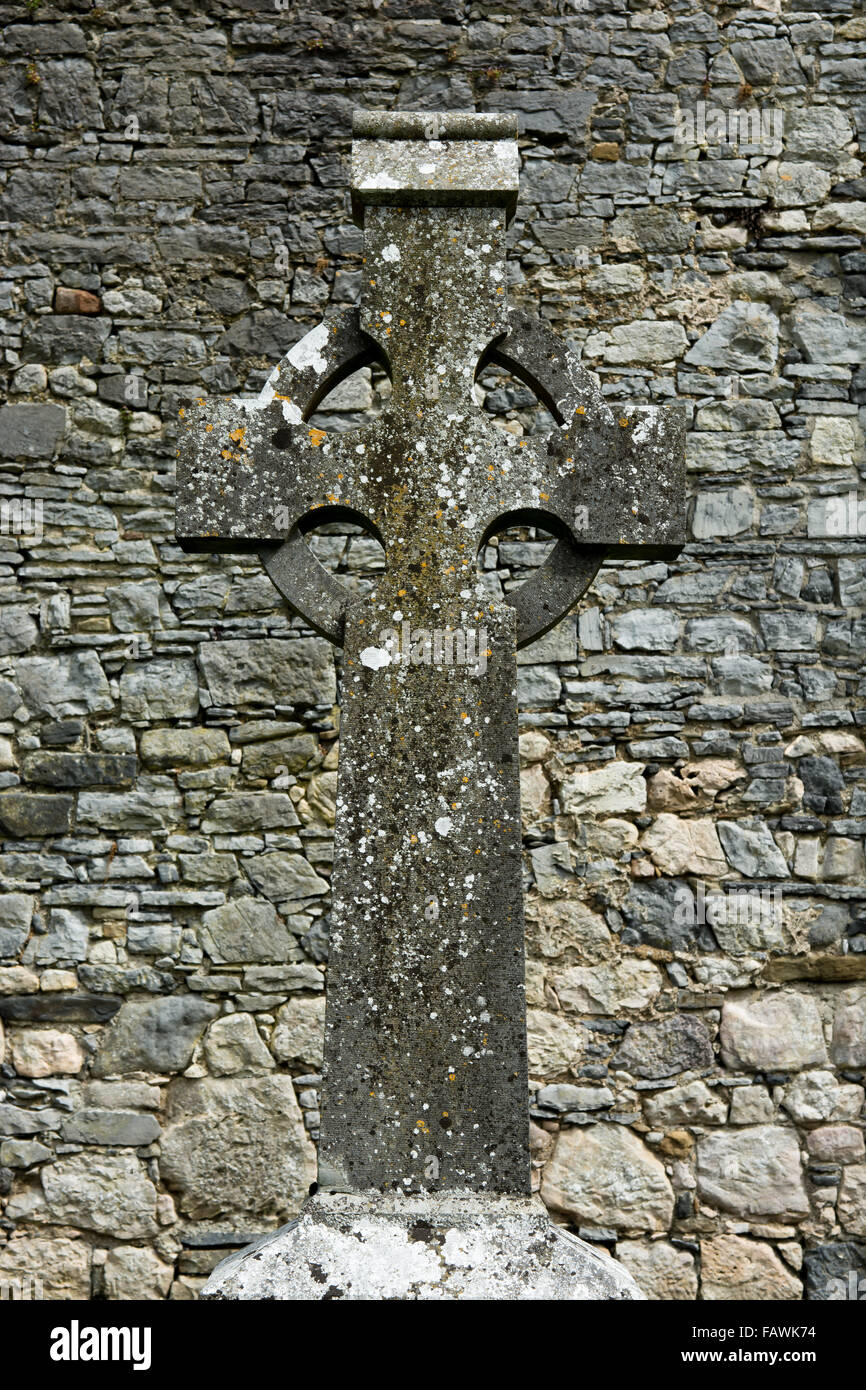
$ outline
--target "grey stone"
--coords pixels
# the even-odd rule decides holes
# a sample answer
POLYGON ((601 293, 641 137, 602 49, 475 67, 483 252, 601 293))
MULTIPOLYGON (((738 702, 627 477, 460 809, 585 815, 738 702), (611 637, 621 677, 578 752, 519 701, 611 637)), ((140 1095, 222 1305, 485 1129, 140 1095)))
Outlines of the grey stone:
POLYGON ((810 1301, 840 1301, 859 1300, 862 1296, 863 1283, 866 1278, 866 1259, 861 1246, 854 1242, 837 1241, 807 1250, 804 1257, 806 1296, 810 1301))
POLYGON ((0 657, 23 652, 31 648, 36 642, 38 629, 24 607, 8 609, 0 614, 0 657))
POLYGON ((333 1194, 308 1198, 298 1220, 224 1260, 212 1273, 200 1296, 206 1300, 307 1300, 318 1299, 439 1301, 443 1300, 641 1300, 643 1295, 626 1269, 549 1220, 539 1199, 440 1195, 419 1198, 333 1194))
POLYGON ((327 880, 317 874, 307 859, 302 855, 276 851, 269 853, 244 859, 244 869, 254 886, 269 899, 275 902, 319 896, 328 892, 330 886, 327 880))
POLYGON ((162 1180, 177 1193, 181 1209, 195 1219, 238 1213, 285 1216, 295 1215, 315 1175, 314 1150, 305 1133, 291 1078, 283 1075, 235 1079, 176 1080, 170 1085, 160 1163, 162 1180))
POLYGON ((776 844, 766 823, 753 819, 738 822, 718 821, 718 833, 728 862, 748 878, 788 878, 789 872, 784 856, 776 844))
POLYGON ((207 1023, 219 1013, 218 1006, 193 997, 179 995, 142 1002, 132 1001, 124 1003, 111 1028, 103 1037, 93 1065, 93 1076, 104 1077, 140 1072, 167 1073, 182 1071, 189 1065, 194 1048, 207 1023))
POLYGON ((28 937, 36 903, 32 896, 20 893, 0 894, 0 957, 15 957, 24 945, 28 937))
POLYGON ((96 652, 85 649, 68 655, 23 657, 14 662, 15 678, 25 704, 34 711, 57 719, 71 716, 105 712, 114 708, 108 683, 96 652))
POLYGON ((204 914, 202 919, 201 936, 202 944, 212 960, 221 963, 286 961, 291 945, 291 937, 284 922, 279 917, 271 903, 250 897, 240 897, 204 914))
POLYGON ((649 945, 668 950, 682 951, 692 949, 695 937, 696 916, 694 895, 687 881, 665 878, 644 883, 632 882, 622 905, 623 915, 629 925, 639 930, 644 941, 649 945))
POLYGON ((728 999, 724 1004, 720 1034, 724 1064, 730 1068, 760 1071, 791 1071, 826 1062, 827 1056, 822 1027, 816 1005, 810 996, 791 992, 773 992, 762 995, 745 996, 736 1000, 728 999))
POLYGON ((663 1165, 631 1130, 621 1125, 597 1124, 586 1127, 560 1130, 553 1157, 544 1170, 541 1194, 547 1206, 582 1225, 611 1227, 615 1229, 656 1231, 666 1229, 672 1216, 674 1199, 663 1165))
POLYGON ((758 1126, 729 1133, 713 1133, 699 1137, 697 1153, 697 1181, 699 1194, 707 1203, 740 1217, 768 1217, 799 1218, 809 1213, 809 1203, 803 1183, 799 1145, 794 1131, 771 1126, 758 1126))
POLYGON ((94 1231, 121 1239, 149 1239, 157 1234, 158 1228, 155 1220, 157 1191, 133 1154, 101 1154, 91 1151, 60 1159, 40 1170, 49 1215, 55 1222, 94 1231))
POLYGON ((300 638, 290 642, 276 639, 223 641, 203 644, 199 653, 201 669, 212 699, 217 705, 242 706, 253 704, 309 705, 334 704, 336 692, 332 658, 327 643, 320 639, 300 638))
POLYGON ((27 1169, 54 1157, 52 1150, 37 1141, 19 1139, 0 1142, 0 1164, 10 1168, 27 1169))
POLYGON ((27 964, 46 965, 79 962, 86 960, 89 942, 89 930, 86 920, 81 914, 69 909, 52 908, 48 917, 48 929, 42 934, 32 936, 25 952, 25 960, 27 964))
POLYGON ((149 766, 162 770, 183 766, 198 768, 209 766, 216 762, 228 760, 230 751, 229 742, 224 730, 215 728, 186 728, 170 729, 146 729, 141 736, 141 760, 149 766))
POLYGON ((710 1036, 704 1023, 691 1015, 680 1014, 654 1022, 632 1024, 626 1034, 623 1044, 614 1055, 611 1066, 642 1078, 660 1079, 686 1070, 707 1069, 713 1065, 714 1058, 710 1036))
POLYGON ((25 781, 58 787, 80 787, 96 785, 113 786, 130 785, 134 779, 137 769, 137 759, 132 755, 87 753, 69 753, 41 750, 25 756, 20 767, 25 781))
POLYGON ((63 1118, 62 1112, 46 1108, 27 1110, 11 1104, 0 1103, 0 1138, 28 1136, 58 1129, 63 1118))
POLYGON ((66 1142, 131 1147, 148 1145, 161 1137, 160 1127, 154 1116, 116 1109, 85 1109, 79 1111, 64 1121, 61 1127, 61 1136, 66 1142))
POLYGON ((63 834, 70 829, 74 802, 72 796, 58 795, 47 795, 15 790, 0 791, 0 825, 12 835, 23 839, 63 834))
POLYGON ((778 347, 779 322, 775 313, 765 304, 736 301, 721 313, 710 328, 685 355, 685 361, 695 366, 708 366, 733 371, 758 371, 771 369, 775 364, 778 347))
POLYGON ((299 824, 293 801, 286 793, 272 792, 234 793, 223 795, 211 802, 201 826, 205 833, 249 833, 266 830, 282 831, 299 824))
POLYGON ((124 718, 134 723, 143 723, 163 719, 195 717, 198 712, 198 675, 194 662, 185 660, 156 660, 129 668, 121 675, 120 686, 121 703, 124 718))
POLYGON ((300 1063, 319 1071, 323 1063, 323 1052, 325 1001, 323 996, 318 998, 296 997, 280 1008, 277 1014, 277 1023, 271 1038, 271 1047, 276 1060, 281 1063, 300 1063))
POLYGON ((66 421, 66 413, 63 407, 53 404, 17 404, 0 407, 0 457, 8 459, 52 459, 63 434, 66 421))

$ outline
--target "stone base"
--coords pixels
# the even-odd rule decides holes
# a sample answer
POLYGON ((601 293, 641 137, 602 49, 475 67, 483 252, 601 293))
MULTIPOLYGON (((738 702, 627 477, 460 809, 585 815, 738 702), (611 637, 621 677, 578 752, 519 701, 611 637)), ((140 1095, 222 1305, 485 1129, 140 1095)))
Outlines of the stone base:
POLYGON ((215 1300, 315 1300, 334 1298, 361 1300, 463 1300, 643 1300, 644 1296, 623 1266, 552 1223, 540 1199, 444 1194, 402 1198, 377 1194, 318 1194, 306 1200, 298 1219, 222 1261, 211 1275, 199 1296, 215 1300))

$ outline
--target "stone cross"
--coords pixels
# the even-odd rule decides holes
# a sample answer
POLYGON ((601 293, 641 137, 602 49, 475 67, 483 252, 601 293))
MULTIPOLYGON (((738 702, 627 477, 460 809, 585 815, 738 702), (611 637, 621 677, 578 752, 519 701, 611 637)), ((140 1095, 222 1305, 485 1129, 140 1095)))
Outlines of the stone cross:
POLYGON ((674 557, 684 542, 684 427, 675 413, 651 408, 611 408, 570 351, 542 322, 507 307, 506 228, 516 209, 519 161, 514 118, 496 113, 370 113, 354 116, 352 211, 365 233, 361 306, 325 319, 286 354, 255 401, 202 402, 184 412, 179 450, 177 535, 187 550, 258 552, 276 587, 305 622, 343 648, 340 749, 319 1168, 321 1193, 526 1194, 530 1191, 516 652, 558 622, 578 601, 606 557, 674 557), (368 594, 356 596, 317 563, 304 533, 333 520, 360 523, 384 546, 387 568, 368 594), (496 601, 480 581, 476 556, 491 535, 520 523, 543 527, 558 541, 546 561, 521 588, 496 601), (556 421, 548 437, 517 438, 496 428, 473 399, 473 382, 488 363, 500 366, 532 388, 556 421), (337 436, 306 423, 328 392, 346 376, 373 361, 384 365, 393 383, 390 401, 375 423, 337 436))

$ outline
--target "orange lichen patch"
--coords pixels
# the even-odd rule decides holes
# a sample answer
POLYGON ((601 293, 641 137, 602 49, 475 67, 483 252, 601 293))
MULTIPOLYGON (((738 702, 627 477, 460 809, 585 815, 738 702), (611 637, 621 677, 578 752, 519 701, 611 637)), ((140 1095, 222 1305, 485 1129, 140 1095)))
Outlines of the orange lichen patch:
POLYGON ((624 417, 619 419, 619 425, 622 427, 627 427, 629 423, 627 418, 624 417))
POLYGON ((578 406, 575 411, 576 414, 582 415, 586 413, 585 407, 582 406, 578 406))
POLYGON ((326 432, 316 428, 309 429, 309 439, 312 446, 317 447, 321 446, 326 437, 326 432))
POLYGON ((238 443, 243 449, 247 446, 243 442, 246 431, 245 427, 239 427, 230 433, 230 439, 234 442, 238 443))
POLYGON ((213 424, 212 423, 208 423, 205 428, 206 432, 212 432, 213 428, 213 424))
POLYGON ((287 395, 283 395, 279 393, 275 392, 274 395, 274 399, 291 403, 292 398, 287 395))
POLYGON ((179 418, 185 418, 185 410, 182 406, 178 412, 179 418))

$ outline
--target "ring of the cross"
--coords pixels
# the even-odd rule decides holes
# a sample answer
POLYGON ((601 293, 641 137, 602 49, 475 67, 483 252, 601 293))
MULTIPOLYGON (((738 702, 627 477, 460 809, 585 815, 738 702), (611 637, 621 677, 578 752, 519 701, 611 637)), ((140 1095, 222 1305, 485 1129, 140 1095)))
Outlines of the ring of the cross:
MULTIPOLYGON (((479 372, 492 363, 508 371, 531 388, 559 423, 572 417, 576 408, 601 405, 600 390, 566 345, 539 320, 512 310, 507 333, 491 343, 477 366, 479 372)), ((590 585, 607 552, 607 546, 580 544, 573 535, 562 533, 543 563, 525 583, 505 595, 505 602, 517 611, 517 647, 523 647, 542 635, 570 611, 590 585)), ((341 646, 346 613, 356 597, 318 561, 305 539, 305 528, 301 525, 283 542, 259 548, 265 570, 281 594, 313 629, 341 646)), ((361 329, 358 309, 350 309, 328 320, 328 357, 333 366, 327 374, 318 375, 294 366, 286 356, 278 368, 277 391, 295 402, 303 419, 308 420, 324 397, 355 370, 381 359, 381 349, 361 329)), ((369 519, 343 511, 326 519, 354 521, 369 528, 369 519)), ((524 519, 517 514, 499 519, 506 524, 524 519)), ((317 525, 325 518, 321 511, 317 513, 317 525)))

